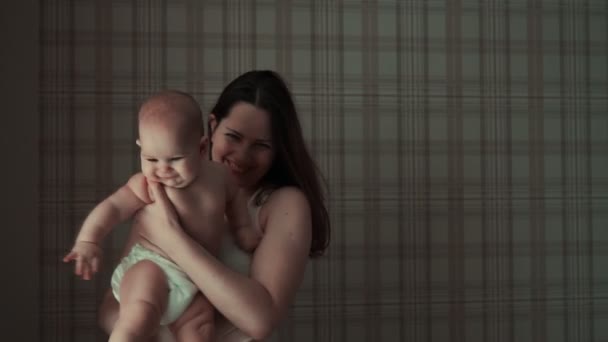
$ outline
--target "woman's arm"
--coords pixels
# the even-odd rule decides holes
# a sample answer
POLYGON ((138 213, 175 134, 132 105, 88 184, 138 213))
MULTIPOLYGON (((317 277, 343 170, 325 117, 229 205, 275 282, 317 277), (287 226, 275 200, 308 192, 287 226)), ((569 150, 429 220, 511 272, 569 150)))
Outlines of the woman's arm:
POLYGON ((262 339, 267 337, 287 311, 301 283, 304 274, 311 242, 311 223, 308 203, 302 192, 295 188, 284 188, 276 190, 270 197, 262 209, 261 217, 264 236, 253 256, 249 277, 234 271, 223 264, 192 239, 182 230, 164 191, 159 187, 153 186, 153 191, 160 208, 156 219, 143 225, 150 227, 144 233, 148 239, 155 243, 175 262, 182 268, 213 305, 220 312, 238 328, 255 339, 262 339), (172 229, 167 229, 165 223, 169 225, 172 229))

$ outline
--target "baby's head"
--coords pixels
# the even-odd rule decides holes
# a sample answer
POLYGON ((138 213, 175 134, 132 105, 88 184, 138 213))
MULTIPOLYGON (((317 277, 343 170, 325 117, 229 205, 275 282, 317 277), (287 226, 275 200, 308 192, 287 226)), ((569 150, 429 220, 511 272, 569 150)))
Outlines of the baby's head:
POLYGON ((202 115, 199 105, 190 95, 177 91, 170 90, 158 93, 147 99, 140 108, 138 116, 139 128, 139 138, 137 142, 141 149, 141 156, 142 172, 148 179, 159 182, 167 186, 178 188, 186 187, 197 177, 204 155, 203 151, 206 143, 203 134, 202 115))

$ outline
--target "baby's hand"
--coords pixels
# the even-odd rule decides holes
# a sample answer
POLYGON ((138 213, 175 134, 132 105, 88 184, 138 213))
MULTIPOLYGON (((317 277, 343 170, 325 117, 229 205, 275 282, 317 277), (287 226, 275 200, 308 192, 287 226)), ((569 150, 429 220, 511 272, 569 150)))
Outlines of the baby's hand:
POLYGON ((262 235, 258 232, 250 227, 245 227, 235 230, 235 238, 238 246, 243 250, 248 253, 252 253, 256 248, 261 241, 262 235))
POLYGON ((97 272, 102 259, 102 250, 96 243, 83 241, 77 241, 71 251, 63 259, 64 262, 76 261, 75 268, 75 274, 81 276, 82 279, 87 280, 91 279, 91 276, 97 272))

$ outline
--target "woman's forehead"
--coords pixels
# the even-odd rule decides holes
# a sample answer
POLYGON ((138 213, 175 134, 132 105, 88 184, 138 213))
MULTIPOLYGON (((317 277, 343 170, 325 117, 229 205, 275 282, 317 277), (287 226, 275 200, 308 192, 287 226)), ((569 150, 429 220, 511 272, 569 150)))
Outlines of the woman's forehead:
POLYGON ((236 131, 252 139, 270 139, 271 133, 270 115, 266 111, 248 103, 237 103, 230 111, 223 121, 225 127, 236 131))

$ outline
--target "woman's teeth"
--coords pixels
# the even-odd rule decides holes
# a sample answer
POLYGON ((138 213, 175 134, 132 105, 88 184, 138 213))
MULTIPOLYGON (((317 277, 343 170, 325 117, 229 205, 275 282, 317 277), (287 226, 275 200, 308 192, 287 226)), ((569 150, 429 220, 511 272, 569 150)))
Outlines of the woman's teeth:
POLYGON ((237 166, 233 163, 228 161, 226 163, 233 172, 240 173, 244 173, 245 170, 244 169, 237 166))

